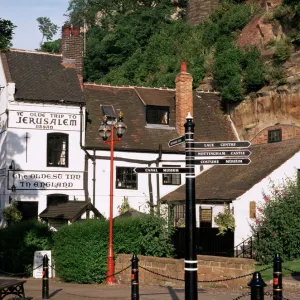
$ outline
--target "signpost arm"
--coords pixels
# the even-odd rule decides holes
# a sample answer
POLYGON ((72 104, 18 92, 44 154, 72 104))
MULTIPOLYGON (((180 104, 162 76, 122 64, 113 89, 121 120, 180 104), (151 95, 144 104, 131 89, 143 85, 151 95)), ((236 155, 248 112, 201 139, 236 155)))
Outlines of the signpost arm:
POLYGON ((198 300, 197 285, 197 273, 198 269, 197 266, 196 243, 195 235, 196 231, 195 190, 195 175, 194 152, 194 129, 195 125, 192 117, 189 112, 187 117, 187 121, 184 126, 185 128, 185 141, 186 165, 189 169, 189 171, 186 175, 186 194, 185 217, 185 286, 185 300, 198 300))

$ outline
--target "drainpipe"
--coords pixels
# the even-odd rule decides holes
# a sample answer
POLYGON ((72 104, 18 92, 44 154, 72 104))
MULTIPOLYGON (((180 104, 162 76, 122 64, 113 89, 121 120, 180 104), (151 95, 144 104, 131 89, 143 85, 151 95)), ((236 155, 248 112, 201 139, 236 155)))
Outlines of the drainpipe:
POLYGON ((94 150, 94 154, 92 157, 90 154, 85 148, 82 143, 82 134, 83 124, 82 126, 83 120, 83 113, 82 108, 83 104, 81 102, 80 107, 80 147, 86 154, 89 160, 90 159, 91 159, 93 163, 93 179, 92 177, 93 184, 93 204, 95 207, 95 194, 96 176, 96 161, 95 148, 94 150))
MULTIPOLYGON (((157 191, 157 210, 159 216, 160 214, 160 193, 159 178, 159 174, 156 174, 157 191)), ((159 144, 159 154, 157 159, 156 160, 156 167, 159 167, 159 163, 162 157, 162 144, 159 144)))

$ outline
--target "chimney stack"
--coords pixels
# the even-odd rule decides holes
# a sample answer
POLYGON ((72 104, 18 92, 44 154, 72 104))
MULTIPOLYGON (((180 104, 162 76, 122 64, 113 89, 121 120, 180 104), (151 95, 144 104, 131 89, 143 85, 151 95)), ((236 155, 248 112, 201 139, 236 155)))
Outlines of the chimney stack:
POLYGON ((180 73, 176 77, 175 81, 176 85, 176 129, 180 136, 184 135, 185 130, 184 125, 186 121, 186 117, 190 111, 193 116, 193 93, 192 86, 193 78, 191 74, 187 73, 187 67, 186 62, 181 62, 180 69, 180 73))
POLYGON ((81 85, 82 87, 83 78, 82 74, 83 56, 83 39, 80 34, 80 25, 75 25, 71 26, 70 24, 66 24, 62 26, 62 35, 61 50, 63 58, 62 64, 63 64, 65 68, 75 68, 81 85))

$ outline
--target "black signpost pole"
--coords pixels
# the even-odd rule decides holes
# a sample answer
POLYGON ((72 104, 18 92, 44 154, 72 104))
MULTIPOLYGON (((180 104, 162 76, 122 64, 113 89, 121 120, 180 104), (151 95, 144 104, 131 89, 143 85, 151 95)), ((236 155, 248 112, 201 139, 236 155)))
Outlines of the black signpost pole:
POLYGON ((192 116, 190 114, 186 117, 187 121, 184 125, 185 129, 185 141, 186 165, 189 169, 189 171, 186 175, 186 193, 185 226, 185 295, 185 300, 198 300, 197 285, 197 270, 198 272, 197 263, 196 247, 195 238, 196 225, 195 192, 195 176, 194 153, 194 129, 195 125, 193 122, 192 116))

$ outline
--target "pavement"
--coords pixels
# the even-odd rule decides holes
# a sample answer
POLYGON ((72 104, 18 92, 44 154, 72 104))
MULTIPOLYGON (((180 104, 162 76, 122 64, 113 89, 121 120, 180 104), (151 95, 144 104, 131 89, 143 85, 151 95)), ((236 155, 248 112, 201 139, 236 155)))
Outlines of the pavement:
MULTIPOLYGON (((49 279, 49 299, 58 300, 70 300, 95 299, 120 300, 131 299, 131 286, 128 284, 115 284, 111 285, 101 284, 77 284, 60 282, 58 279, 49 279)), ((184 288, 178 288, 170 286, 163 287, 161 286, 152 286, 140 285, 139 288, 140 300, 184 300, 184 288)), ((242 299, 249 300, 251 296, 247 295, 250 290, 248 289, 233 290, 225 288, 205 288, 198 290, 198 300, 233 300, 242 299)), ((26 282, 24 286, 26 297, 33 297, 33 300, 42 300, 42 279, 26 278, 26 282)), ((284 278, 284 288, 283 299, 296 300, 300 300, 300 281, 293 279, 295 278, 286 279, 284 278), (295 284, 291 289, 287 283, 289 280, 295 284)), ((272 283, 268 283, 265 292, 272 292, 272 283)), ((264 299, 271 299, 268 295, 264 299)))

